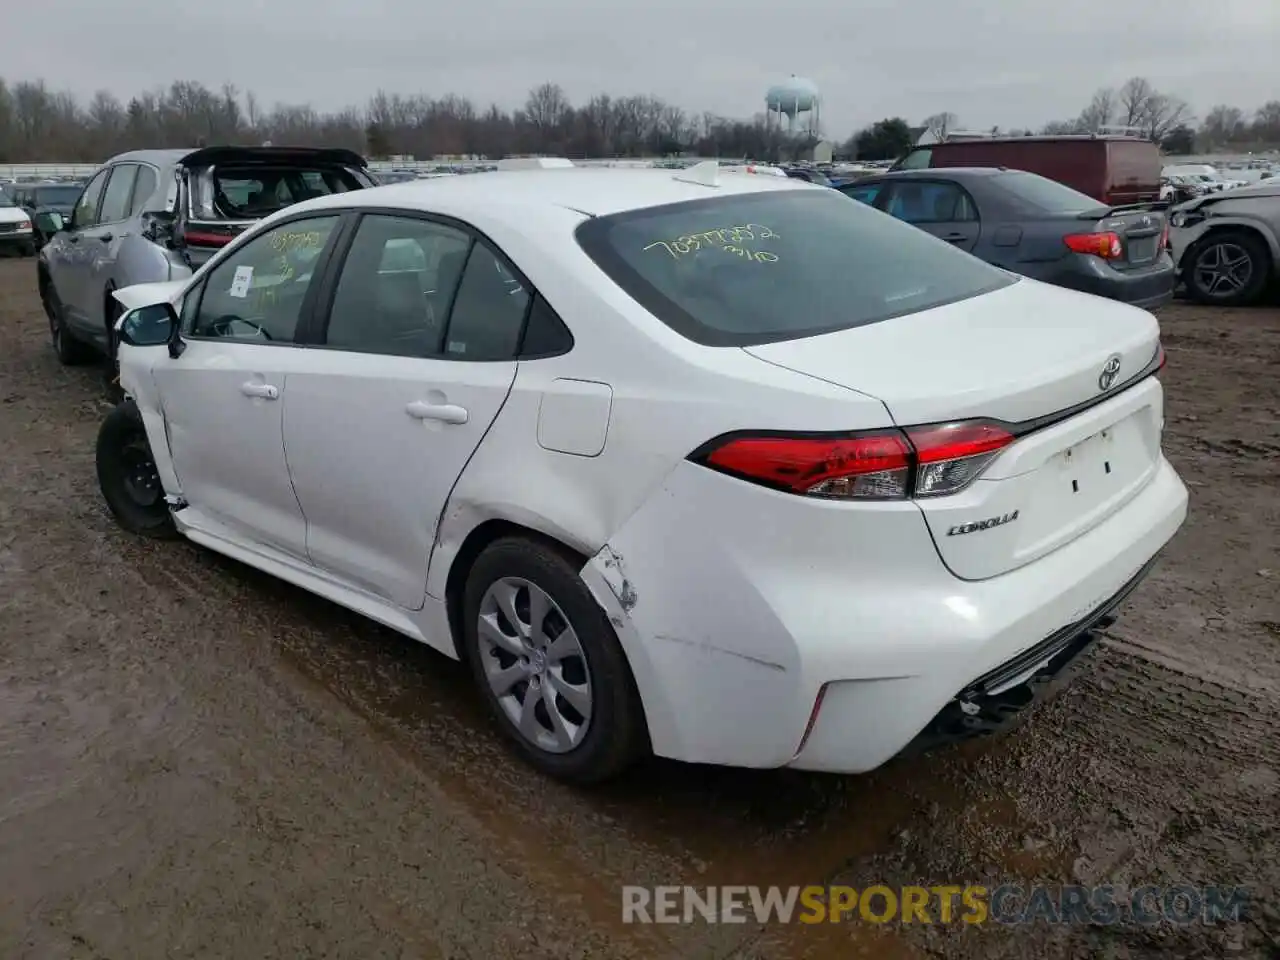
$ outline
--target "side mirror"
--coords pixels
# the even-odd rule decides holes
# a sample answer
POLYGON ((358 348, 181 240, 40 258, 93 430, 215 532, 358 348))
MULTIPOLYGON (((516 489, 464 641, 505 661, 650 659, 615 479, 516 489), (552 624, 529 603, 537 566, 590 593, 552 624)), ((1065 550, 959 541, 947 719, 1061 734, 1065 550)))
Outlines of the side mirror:
POLYGON ((34 218, 35 227, 44 235, 51 235, 60 231, 64 228, 66 222, 60 213, 53 211, 37 213, 34 218))
POLYGON ((116 328, 119 342, 124 345, 143 347, 170 344, 170 355, 175 355, 173 349, 178 338, 179 326, 178 315, 170 303, 160 303, 137 308, 127 312, 117 321, 116 328))

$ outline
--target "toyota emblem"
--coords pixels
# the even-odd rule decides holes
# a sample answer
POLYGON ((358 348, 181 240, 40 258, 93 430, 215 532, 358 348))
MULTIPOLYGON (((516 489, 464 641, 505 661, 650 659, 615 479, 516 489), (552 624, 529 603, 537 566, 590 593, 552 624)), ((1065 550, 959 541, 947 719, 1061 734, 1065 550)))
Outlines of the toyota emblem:
POLYGON ((1113 354, 1107 361, 1099 375, 1098 380, 1099 389, 1104 392, 1111 388, 1115 381, 1119 373, 1121 366, 1121 356, 1117 354, 1113 354))

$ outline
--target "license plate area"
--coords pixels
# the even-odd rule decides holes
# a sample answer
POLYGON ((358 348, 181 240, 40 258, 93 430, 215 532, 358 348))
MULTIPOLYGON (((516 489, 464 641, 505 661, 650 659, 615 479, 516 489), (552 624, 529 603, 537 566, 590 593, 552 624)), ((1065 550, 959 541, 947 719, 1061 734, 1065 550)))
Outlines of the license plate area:
POLYGON ((1156 259, 1158 239, 1157 235, 1134 239, 1128 239, 1127 244, 1128 259, 1131 263, 1140 264, 1149 262, 1156 259))

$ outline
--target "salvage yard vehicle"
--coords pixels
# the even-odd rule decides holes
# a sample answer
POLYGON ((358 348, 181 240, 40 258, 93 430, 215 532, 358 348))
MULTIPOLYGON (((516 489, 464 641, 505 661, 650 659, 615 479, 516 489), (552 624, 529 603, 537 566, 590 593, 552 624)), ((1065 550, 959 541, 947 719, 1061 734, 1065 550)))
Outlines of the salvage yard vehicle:
POLYGON ((1017 277, 827 189, 788 178, 722 172, 712 161, 682 171, 592 168, 525 160, 489 174, 395 185, 311 200, 266 218, 188 278, 118 290, 121 378, 129 398, 103 420, 96 452, 100 492, 124 529, 155 537, 182 536, 321 595, 466 662, 502 733, 538 769, 573 782, 605 780, 647 752, 697 763, 852 772, 871 770, 897 754, 1000 729, 1073 667, 1185 518, 1186 490, 1161 451, 1163 357, 1156 318, 1142 310, 1017 277))
POLYGON ((75 184, 51 183, 52 184, 19 185, 10 191, 15 203, 25 209, 30 217, 33 230, 33 247, 39 251, 70 217, 76 202, 83 188, 75 184))
POLYGON ((1189 296, 1197 302, 1230 306, 1257 303, 1276 279, 1280 262, 1280 183, 1264 181, 1256 185, 1203 196, 1178 206, 1171 211, 1171 246, 1174 259, 1189 296))
POLYGON ((30 214, 18 204, 9 192, 0 192, 0 253, 14 253, 29 255, 35 252, 32 224, 30 214))
POLYGON ((1130 136, 1068 135, 1064 136, 992 137, 944 141, 936 144, 917 146, 894 164, 893 170, 934 169, 952 167, 1004 167, 1035 173, 1066 185, 1110 206, 1154 202, 1160 199, 1161 162, 1158 146, 1152 141, 1130 136))
POLYGON ((896 172, 865 178, 838 188, 841 192, 918 227, 997 266, 1042 281, 1152 309, 1173 299, 1176 277, 1173 263, 1167 251, 1167 225, 1164 213, 1152 205, 1110 208, 1071 188, 1032 173, 990 168, 948 168, 933 170, 896 172))
POLYGON ((114 364, 112 330, 119 311, 111 292, 124 286, 186 277, 257 220, 301 200, 373 186, 364 159, 351 151, 284 147, 207 147, 194 150, 144 150, 118 155, 97 171, 80 193, 69 218, 40 251, 37 274, 39 291, 61 362, 73 365, 101 355, 114 364))

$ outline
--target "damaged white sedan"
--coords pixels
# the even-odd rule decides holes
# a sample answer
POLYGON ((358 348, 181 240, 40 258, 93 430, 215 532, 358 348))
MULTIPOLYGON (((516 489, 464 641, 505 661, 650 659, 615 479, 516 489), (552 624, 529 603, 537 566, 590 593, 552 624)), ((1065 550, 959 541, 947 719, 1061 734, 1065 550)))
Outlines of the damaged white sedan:
POLYGON ((1018 278, 827 188, 746 172, 595 169, 535 161, 515 170, 390 186, 305 201, 258 223, 187 280, 119 290, 121 381, 128 398, 103 422, 96 455, 102 494, 124 528, 149 536, 183 536, 310 590, 467 662, 505 735, 542 771, 576 782, 604 780, 647 752, 699 763, 865 772, 906 750, 1000 729, 1080 655, 1185 518, 1187 492, 1161 452, 1163 356, 1156 319, 1142 310, 1018 278))

